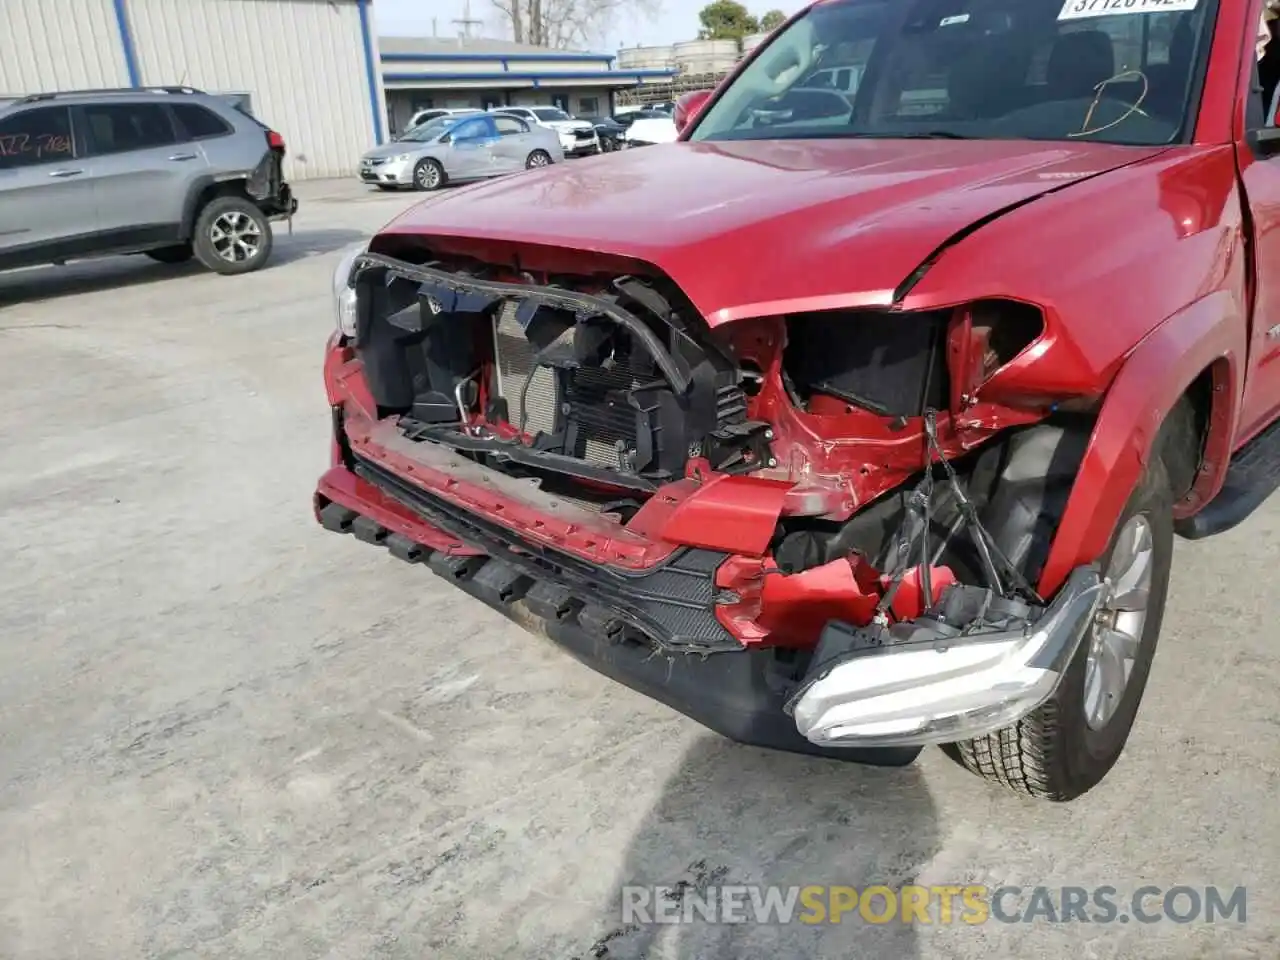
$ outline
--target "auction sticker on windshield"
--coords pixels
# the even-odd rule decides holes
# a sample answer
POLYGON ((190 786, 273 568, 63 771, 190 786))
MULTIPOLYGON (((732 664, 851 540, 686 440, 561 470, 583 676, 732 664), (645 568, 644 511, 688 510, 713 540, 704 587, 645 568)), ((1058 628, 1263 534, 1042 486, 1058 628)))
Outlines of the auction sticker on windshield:
POLYGON ((1177 12, 1194 10, 1198 4, 1198 0, 1066 0, 1057 18, 1060 21, 1110 15, 1128 15, 1161 12, 1177 12))

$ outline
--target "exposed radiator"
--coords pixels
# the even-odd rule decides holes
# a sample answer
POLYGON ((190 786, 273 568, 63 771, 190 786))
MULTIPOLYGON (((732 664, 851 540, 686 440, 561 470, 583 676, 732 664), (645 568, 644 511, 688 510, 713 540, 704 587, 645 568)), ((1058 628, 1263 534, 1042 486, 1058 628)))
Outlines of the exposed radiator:
POLYGON ((517 305, 509 300, 504 305, 495 324, 494 350, 496 359, 498 395, 507 400, 510 422, 517 427, 523 426, 530 435, 554 432, 559 399, 556 378, 553 370, 544 366, 533 372, 533 350, 516 318, 517 305), (520 405, 521 392, 527 380, 529 384, 524 392, 525 406, 520 405))
POLYGON ((538 367, 529 378, 534 365, 534 352, 516 318, 516 304, 508 302, 499 313, 494 334, 498 394, 507 400, 509 421, 518 428, 523 421, 525 431, 531 435, 555 433, 557 425, 574 424, 572 448, 562 452, 592 464, 613 469, 626 469, 627 453, 634 449, 636 441, 636 413, 624 404, 610 402, 608 394, 613 391, 625 391, 635 384, 635 376, 627 367, 581 369, 557 373, 549 367, 538 367), (526 381, 528 385, 522 408, 520 397, 526 381))
POLYGON ((566 399, 579 426, 575 448, 564 452, 591 463, 616 469, 627 469, 626 454, 634 449, 636 438, 635 411, 623 404, 609 405, 607 392, 627 390, 633 385, 629 370, 610 369, 578 369, 571 376, 566 399))

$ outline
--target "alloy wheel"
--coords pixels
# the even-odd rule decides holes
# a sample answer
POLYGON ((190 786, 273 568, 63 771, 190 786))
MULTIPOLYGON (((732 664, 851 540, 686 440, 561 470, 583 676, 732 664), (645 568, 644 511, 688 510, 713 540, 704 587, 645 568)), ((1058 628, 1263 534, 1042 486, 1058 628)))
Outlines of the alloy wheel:
POLYGON ((254 218, 241 211, 228 211, 216 217, 210 227, 210 240, 214 249, 219 257, 231 263, 240 263, 251 260, 258 255, 262 246, 262 230, 254 218))
POLYGON ((1120 704, 1132 673, 1146 624, 1154 563, 1154 544, 1151 524, 1144 514, 1137 514, 1129 519, 1119 532, 1105 574, 1108 591, 1090 630, 1084 687, 1084 702, 1086 721, 1091 729, 1098 730, 1106 726, 1120 704))

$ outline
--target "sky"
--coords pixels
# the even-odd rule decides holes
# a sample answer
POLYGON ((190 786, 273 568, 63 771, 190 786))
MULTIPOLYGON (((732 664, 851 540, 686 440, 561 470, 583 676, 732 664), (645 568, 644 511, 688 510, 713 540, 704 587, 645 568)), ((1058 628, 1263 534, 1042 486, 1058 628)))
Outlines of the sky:
MULTIPOLYGON (((610 28, 601 42, 594 45, 603 52, 613 52, 621 46, 667 44, 696 38, 699 24, 697 14, 707 0, 660 0, 661 4, 658 14, 621 20, 610 28)), ((374 0, 373 6, 379 33, 387 35, 432 36, 434 19, 438 36, 458 36, 459 26, 451 21, 464 16, 464 0, 374 0)), ((502 21, 496 17, 489 0, 470 0, 471 18, 484 21, 483 25, 472 27, 472 36, 503 37, 502 21)), ((759 15, 775 7, 789 14, 803 5, 804 0, 743 0, 752 13, 759 15)))

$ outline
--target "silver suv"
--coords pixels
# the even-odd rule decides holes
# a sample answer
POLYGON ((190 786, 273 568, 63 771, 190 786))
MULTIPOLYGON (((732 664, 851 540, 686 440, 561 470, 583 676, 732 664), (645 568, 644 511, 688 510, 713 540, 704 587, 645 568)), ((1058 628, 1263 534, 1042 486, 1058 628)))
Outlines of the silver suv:
POLYGON ((0 106, 0 270, 108 254, 143 253, 165 264, 195 259, 221 274, 243 274, 265 265, 272 247, 271 220, 291 218, 298 205, 282 175, 283 137, 223 98, 184 86, 137 89, 77 91, 37 94, 0 106))

